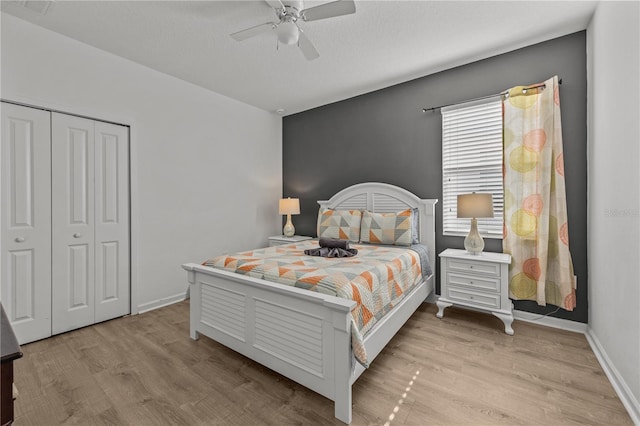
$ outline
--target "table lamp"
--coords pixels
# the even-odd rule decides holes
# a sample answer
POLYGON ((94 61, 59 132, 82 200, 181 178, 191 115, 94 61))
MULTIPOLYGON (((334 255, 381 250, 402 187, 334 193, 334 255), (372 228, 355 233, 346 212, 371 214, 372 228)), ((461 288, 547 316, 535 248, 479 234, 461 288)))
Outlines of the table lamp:
POLYGON ((492 194, 478 194, 474 192, 470 194, 462 194, 457 196, 457 218, 471 218, 471 228, 469 233, 464 240, 464 246, 467 251, 474 255, 480 255, 484 248, 484 241, 478 231, 477 224, 477 218, 490 218, 494 217, 493 208, 492 194))
POLYGON ((289 198, 284 199, 280 199, 279 204, 279 214, 283 215, 286 214, 287 216, 287 221, 283 229, 284 236, 288 237, 292 237, 295 233, 295 229, 292 222, 291 217, 292 213, 293 215, 300 214, 299 198, 289 198))

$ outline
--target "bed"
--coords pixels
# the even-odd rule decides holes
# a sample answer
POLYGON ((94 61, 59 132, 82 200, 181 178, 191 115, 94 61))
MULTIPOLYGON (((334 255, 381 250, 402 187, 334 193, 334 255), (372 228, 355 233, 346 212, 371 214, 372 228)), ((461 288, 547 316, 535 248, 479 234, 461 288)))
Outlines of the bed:
MULTIPOLYGON (((187 272, 190 289, 190 336, 195 340, 202 334, 236 351, 334 401, 336 418, 347 424, 352 420, 352 385, 366 368, 356 361, 351 347, 351 311, 357 306, 355 301, 310 291, 199 264, 190 263, 181 265, 187 272), (295 343, 283 351, 282 339, 295 343)), ((344 189, 326 201, 318 201, 320 207, 338 210, 365 210, 378 213, 395 212, 410 208, 417 212, 419 241, 428 248, 432 274, 415 285, 390 312, 380 319, 364 337, 363 342, 370 363, 374 359, 419 306, 434 290, 436 261, 435 250, 435 199, 421 199, 404 189, 388 184, 371 182, 359 184, 344 189)))

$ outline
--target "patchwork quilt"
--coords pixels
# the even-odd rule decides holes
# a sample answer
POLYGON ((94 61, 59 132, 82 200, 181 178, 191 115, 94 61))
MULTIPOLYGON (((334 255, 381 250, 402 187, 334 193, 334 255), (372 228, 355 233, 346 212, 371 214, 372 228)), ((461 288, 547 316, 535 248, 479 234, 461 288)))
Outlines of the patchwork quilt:
POLYGON ((317 239, 302 242, 253 250, 229 255, 219 256, 203 263, 203 265, 283 284, 357 301, 357 305, 352 311, 352 346, 355 358, 367 368, 368 362, 363 342, 363 336, 387 313, 398 304, 409 290, 421 281, 422 276, 419 255, 414 251, 405 247, 350 244, 350 248, 356 248, 358 252, 357 256, 345 258, 328 258, 304 255, 304 250, 318 247, 317 239))

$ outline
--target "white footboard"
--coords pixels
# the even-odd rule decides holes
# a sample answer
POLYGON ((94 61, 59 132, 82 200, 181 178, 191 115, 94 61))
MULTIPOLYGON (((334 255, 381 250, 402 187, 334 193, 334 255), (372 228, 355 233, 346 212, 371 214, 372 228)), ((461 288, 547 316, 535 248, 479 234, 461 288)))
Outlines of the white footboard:
POLYGON ((192 339, 197 339, 201 333, 320 394, 334 401, 336 418, 350 424, 352 401, 351 390, 352 364, 350 323, 352 310, 357 302, 290 287, 195 264, 186 264, 182 267, 188 271, 188 280, 190 284, 191 305, 190 331, 192 339))

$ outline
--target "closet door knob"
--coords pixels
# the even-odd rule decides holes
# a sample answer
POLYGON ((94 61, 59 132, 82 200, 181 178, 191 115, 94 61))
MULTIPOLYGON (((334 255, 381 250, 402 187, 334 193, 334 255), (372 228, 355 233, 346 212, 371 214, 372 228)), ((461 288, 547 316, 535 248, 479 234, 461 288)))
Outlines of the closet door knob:
POLYGON ((20 243, 24 242, 25 240, 25 238, 23 237, 16 237, 14 240, 15 242, 20 243))
POLYGON ((79 233, 76 233, 72 235, 74 236, 73 237, 75 238, 79 238, 83 235, 79 233))

